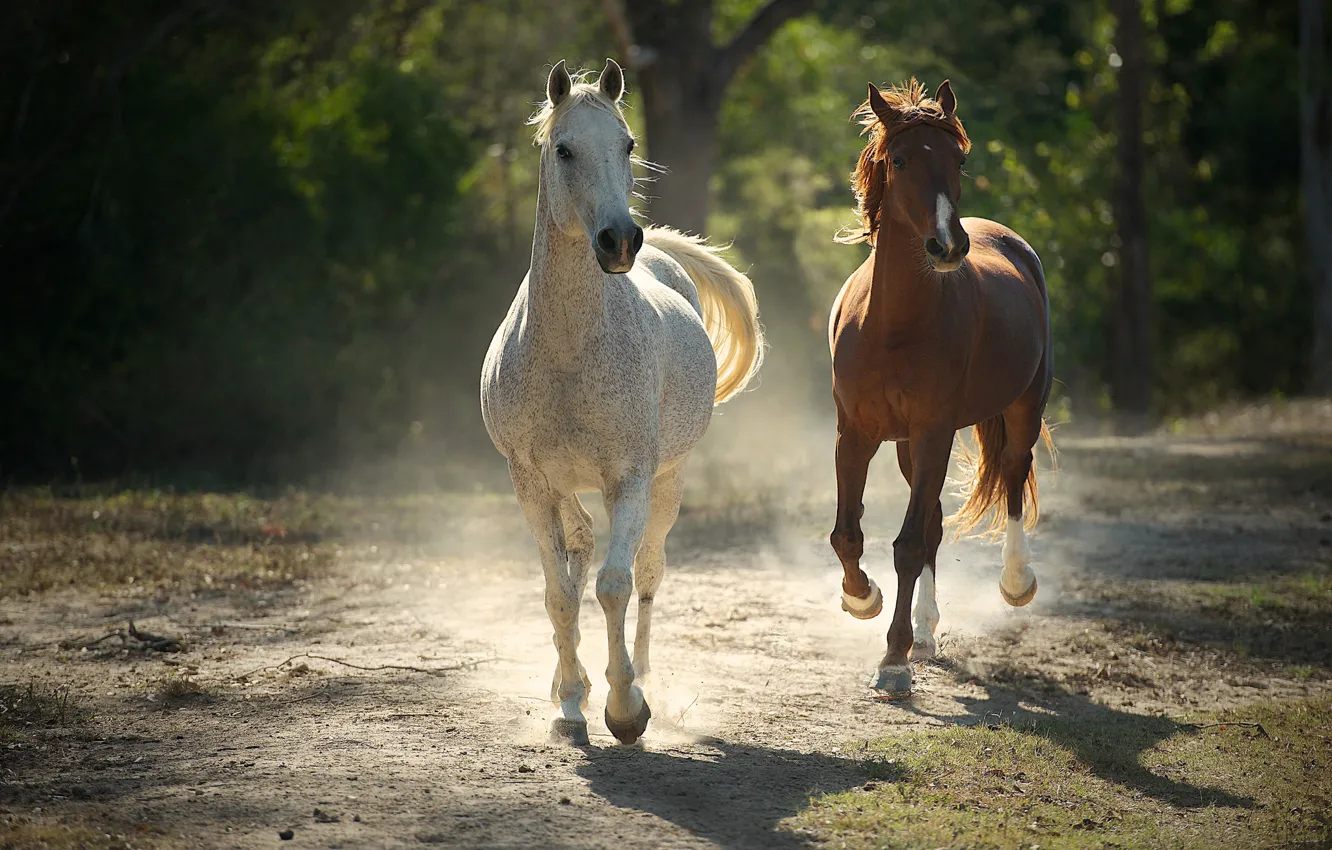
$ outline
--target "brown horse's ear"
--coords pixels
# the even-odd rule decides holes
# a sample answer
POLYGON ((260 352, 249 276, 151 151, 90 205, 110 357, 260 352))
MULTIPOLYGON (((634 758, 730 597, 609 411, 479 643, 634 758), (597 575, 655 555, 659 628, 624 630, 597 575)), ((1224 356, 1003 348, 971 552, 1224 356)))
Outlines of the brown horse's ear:
POLYGON ((613 59, 608 58, 605 67, 600 76, 599 82, 601 93, 613 102, 619 102, 624 92, 624 81, 622 69, 613 59))
POLYGON ((885 126, 891 126, 900 120, 900 113, 887 103, 873 82, 869 82, 868 87, 868 103, 875 114, 885 126))
POLYGON ((936 91, 935 100, 941 105, 945 117, 952 117, 956 110, 957 104, 956 97, 953 91, 949 80, 944 80, 936 91))
POLYGON ((560 60, 552 69, 548 78, 547 89, 547 98, 552 108, 557 106, 570 94, 572 87, 572 82, 564 60, 560 60))

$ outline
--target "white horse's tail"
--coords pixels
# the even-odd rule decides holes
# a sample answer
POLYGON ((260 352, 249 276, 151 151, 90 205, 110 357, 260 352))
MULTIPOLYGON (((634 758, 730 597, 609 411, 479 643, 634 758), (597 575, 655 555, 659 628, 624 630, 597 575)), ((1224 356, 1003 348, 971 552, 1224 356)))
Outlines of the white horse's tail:
POLYGON ((645 242, 669 255, 682 266, 694 284, 702 307, 702 318, 717 359, 716 405, 724 402, 743 390, 759 369, 764 355, 764 334, 758 319, 758 305, 752 282, 720 256, 720 249, 705 243, 701 238, 664 227, 650 227, 645 230, 645 242))

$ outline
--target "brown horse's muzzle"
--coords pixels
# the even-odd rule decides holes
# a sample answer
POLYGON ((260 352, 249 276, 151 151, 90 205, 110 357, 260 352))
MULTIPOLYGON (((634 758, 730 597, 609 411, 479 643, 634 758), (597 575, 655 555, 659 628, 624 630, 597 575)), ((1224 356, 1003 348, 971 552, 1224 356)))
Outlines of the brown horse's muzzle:
POLYGON ((925 241, 925 248, 929 263, 936 272, 950 272, 958 268, 969 252, 970 248, 970 238, 964 231, 960 238, 950 239, 951 245, 945 245, 932 236, 925 241))

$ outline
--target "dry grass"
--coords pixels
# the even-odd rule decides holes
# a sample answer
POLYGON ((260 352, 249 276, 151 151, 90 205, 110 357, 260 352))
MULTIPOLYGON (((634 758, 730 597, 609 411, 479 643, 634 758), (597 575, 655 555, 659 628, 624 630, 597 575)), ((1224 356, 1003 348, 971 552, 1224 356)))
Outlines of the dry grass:
POLYGON ((42 488, 0 493, 0 599, 71 586, 99 589, 169 585, 196 588, 244 589, 297 583, 333 572, 338 558, 348 551, 359 557, 409 557, 424 553, 439 557, 455 552, 460 541, 479 536, 474 529, 486 529, 522 520, 511 497, 446 494, 384 498, 331 496, 294 491, 266 500, 242 493, 175 493, 159 491, 102 492, 95 489, 61 495, 42 488))
POLYGON ((68 686, 46 688, 31 682, 24 686, 0 685, 0 739, 17 736, 21 731, 34 727, 54 727, 63 726, 86 719, 86 714, 68 686))
POLYGON ((1275 575, 1250 581, 1149 580, 1081 581, 1078 586, 1090 599, 1100 599, 1119 608, 1117 629, 1126 634, 1135 647, 1153 653, 1161 651, 1160 642, 1213 647, 1238 658, 1262 659, 1299 671, 1299 678, 1332 676, 1332 570, 1318 570, 1289 575, 1275 575))
POLYGON ((1221 725, 1205 726, 1127 715, 1113 724, 1080 725, 1057 719, 916 733, 871 743, 864 765, 871 780, 859 789, 817 798, 789 825, 826 845, 871 848, 989 847, 1000 848, 1096 848, 1327 847, 1332 840, 1332 699, 1259 705, 1202 719, 1221 725), (1259 724, 1262 729, 1228 724, 1259 724))
POLYGON ((181 846, 164 843, 162 830, 145 825, 138 825, 92 828, 80 825, 46 823, 38 819, 16 815, 0 816, 0 850, 141 850, 163 846, 181 846))
POLYGON ((169 709, 192 703, 204 703, 212 701, 216 694, 193 678, 181 675, 169 675, 158 680, 153 684, 150 699, 164 709, 169 709))

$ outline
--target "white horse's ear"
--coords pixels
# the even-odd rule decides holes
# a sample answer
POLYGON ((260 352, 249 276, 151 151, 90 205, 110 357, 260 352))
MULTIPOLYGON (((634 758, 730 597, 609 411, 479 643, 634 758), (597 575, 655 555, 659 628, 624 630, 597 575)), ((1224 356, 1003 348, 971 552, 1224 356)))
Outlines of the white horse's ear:
POLYGON ((600 91, 613 102, 619 102, 624 92, 624 81, 622 69, 613 59, 608 58, 605 67, 600 76, 600 91))
POLYGON ((949 80, 945 80, 938 88, 935 94, 935 100, 939 102, 945 116, 951 117, 955 113, 957 105, 957 101, 949 80))
POLYGON ((564 60, 560 60, 552 69, 548 78, 547 87, 547 98, 552 107, 558 106, 569 94, 572 88, 572 82, 564 60))
POLYGON ((875 84, 871 82, 868 86, 868 103, 875 114, 886 127, 897 123, 901 117, 900 113, 886 102, 875 84))

